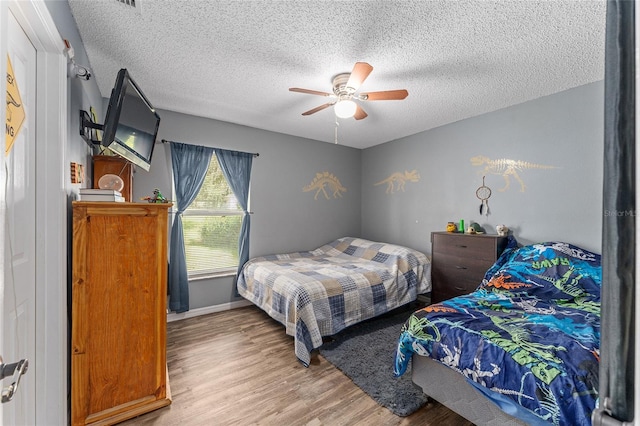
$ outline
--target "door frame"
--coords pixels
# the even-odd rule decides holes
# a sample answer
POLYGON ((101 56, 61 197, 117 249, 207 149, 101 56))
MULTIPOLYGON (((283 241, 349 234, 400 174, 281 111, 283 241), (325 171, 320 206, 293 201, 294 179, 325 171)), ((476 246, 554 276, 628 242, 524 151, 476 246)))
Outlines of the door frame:
MULTIPOLYGON (((66 170, 68 126, 67 61, 64 50, 65 45, 44 1, 40 0, 22 1, 0 1, 0 28, 6 29, 9 10, 13 14, 37 50, 36 113, 38 118, 36 125, 36 238, 37 242, 36 253, 36 363, 31 363, 28 374, 36 375, 36 424, 68 424, 68 394, 69 390, 67 296, 68 207, 70 203, 65 184, 69 179, 70 171, 66 170)), ((6 30, 0 32, 0 75, 6 75, 7 37, 6 30)), ((4 176, 1 177, 0 223, 4 231, 4 176)), ((0 107, 0 121, 5 122, 6 109, 0 107)), ((4 272, 0 277, 0 290, 4 290, 4 272)), ((2 78, 2 92, 6 92, 6 79, 2 78)), ((0 249, 0 261, 4 266, 4 252, 0 249)), ((0 160, 4 161, 4 149, 0 149, 0 160)))
MULTIPOLYGON (((640 241, 640 228, 636 220, 635 252, 636 256, 635 261, 635 334, 631 342, 635 345, 634 388, 634 410, 635 424, 640 424, 640 337, 640 284, 640 251, 638 242, 640 241)), ((636 183, 635 181, 636 200, 640 200, 640 174, 638 166, 640 163, 640 133, 640 7, 637 2, 634 6, 635 53, 634 55, 635 61, 635 141, 636 148, 635 169, 636 183)))

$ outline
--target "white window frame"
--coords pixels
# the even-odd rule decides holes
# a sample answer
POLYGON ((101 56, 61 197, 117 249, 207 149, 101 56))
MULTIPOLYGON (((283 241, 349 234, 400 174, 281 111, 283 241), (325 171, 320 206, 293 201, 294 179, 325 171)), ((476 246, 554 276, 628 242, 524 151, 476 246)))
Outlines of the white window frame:
MULTIPOLYGON (((189 281, 194 281, 215 278, 234 276, 237 272, 238 264, 233 266, 196 272, 191 272, 187 269, 187 276, 189 281)), ((193 209, 195 208, 188 207, 182 214, 183 217, 208 217, 219 216, 223 217, 228 216, 243 216, 245 211, 239 210, 237 211, 225 210, 193 209)), ((171 173, 172 179, 172 186, 173 200, 177 199, 175 192, 175 183, 173 173, 171 173)), ((210 161, 218 161, 214 153, 210 161)), ((173 204, 176 206, 173 211, 174 216, 177 212, 177 205, 173 204)))
MULTIPOLYGON (((188 280, 195 280, 213 278, 219 277, 232 276, 236 274, 238 265, 236 265, 231 267, 219 268, 198 272, 192 272, 188 271, 188 280)), ((197 209, 189 210, 188 207, 182 215, 184 217, 192 216, 195 217, 212 217, 219 216, 223 217, 228 216, 243 216, 244 212, 240 210, 237 213, 226 210, 215 210, 197 209)))

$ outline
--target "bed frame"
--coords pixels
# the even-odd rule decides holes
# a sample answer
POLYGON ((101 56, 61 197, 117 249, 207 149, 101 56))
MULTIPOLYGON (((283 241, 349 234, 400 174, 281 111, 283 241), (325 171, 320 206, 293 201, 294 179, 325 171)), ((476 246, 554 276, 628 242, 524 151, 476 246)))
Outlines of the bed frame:
POLYGON ((412 359, 412 380, 421 387, 426 395, 449 408, 474 424, 492 426, 527 426, 524 422, 504 412, 494 403, 488 399, 477 390, 467 383, 466 379, 459 373, 446 367, 433 359, 424 356, 414 355, 412 359))

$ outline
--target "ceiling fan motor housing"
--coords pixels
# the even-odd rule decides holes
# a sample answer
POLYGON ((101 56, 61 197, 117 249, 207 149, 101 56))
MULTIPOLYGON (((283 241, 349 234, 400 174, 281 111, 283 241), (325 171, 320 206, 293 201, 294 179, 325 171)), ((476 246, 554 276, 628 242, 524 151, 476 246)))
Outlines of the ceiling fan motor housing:
POLYGON ((355 89, 346 85, 352 73, 341 73, 333 77, 333 91, 336 96, 340 99, 350 99, 353 95, 355 93, 355 89))

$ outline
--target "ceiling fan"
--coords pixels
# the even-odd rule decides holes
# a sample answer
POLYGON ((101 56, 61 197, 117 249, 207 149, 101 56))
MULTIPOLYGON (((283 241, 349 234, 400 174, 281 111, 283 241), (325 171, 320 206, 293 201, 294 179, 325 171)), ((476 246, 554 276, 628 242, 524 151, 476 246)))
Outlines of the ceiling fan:
POLYGON ((333 97, 332 101, 302 113, 303 116, 310 115, 334 105, 335 115, 342 118, 354 117, 357 121, 366 118, 368 114, 353 100, 364 101, 393 100, 400 100, 405 99, 408 95, 408 91, 404 89, 398 90, 380 91, 356 94, 356 92, 360 86, 372 71, 373 67, 367 63, 363 62, 356 62, 351 73, 341 73, 334 76, 332 80, 333 88, 333 93, 324 92, 294 87, 289 89, 290 91, 322 96, 333 97))

